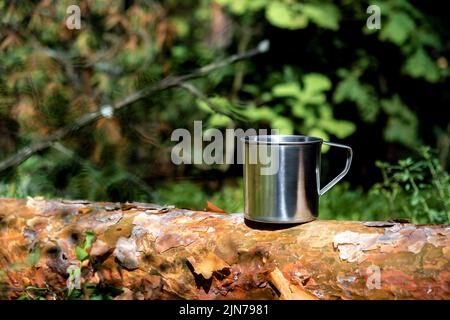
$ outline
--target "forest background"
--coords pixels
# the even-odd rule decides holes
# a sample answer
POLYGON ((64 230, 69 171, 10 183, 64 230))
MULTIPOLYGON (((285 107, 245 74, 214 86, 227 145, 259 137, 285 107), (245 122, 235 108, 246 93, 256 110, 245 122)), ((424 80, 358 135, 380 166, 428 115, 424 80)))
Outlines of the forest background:
MULTIPOLYGON (((40 196, 51 198, 150 202, 202 209, 208 201, 229 212, 243 212, 242 165, 174 165, 169 158, 174 142, 169 138, 176 128, 192 129, 195 120, 201 120, 205 128, 275 128, 286 134, 304 134, 350 145, 355 153, 353 165, 346 179, 321 198, 320 215, 322 219, 370 220, 407 219, 417 223, 450 223, 450 179, 448 171, 450 160, 450 70, 448 64, 450 53, 449 20, 445 10, 430 2, 398 0, 369 1, 225 0, 178 0, 76 1, 81 13, 81 29, 67 28, 67 9, 74 1, 4 1, 0 2, 0 167, 4 161, 61 129, 68 127, 89 112, 101 112, 100 117, 28 156, 17 164, 4 167, 0 172, 0 196, 15 197, 40 196), (204 66, 253 49, 262 43, 270 47, 268 51, 219 68, 203 76, 145 96, 118 111, 100 110, 139 90, 145 90, 169 76, 187 74, 204 66), (380 10, 380 29, 368 28, 367 21, 373 12, 367 9, 373 4, 380 10)), ((337 151, 325 149, 322 158, 322 180, 329 181, 342 167, 346 158, 337 151)))

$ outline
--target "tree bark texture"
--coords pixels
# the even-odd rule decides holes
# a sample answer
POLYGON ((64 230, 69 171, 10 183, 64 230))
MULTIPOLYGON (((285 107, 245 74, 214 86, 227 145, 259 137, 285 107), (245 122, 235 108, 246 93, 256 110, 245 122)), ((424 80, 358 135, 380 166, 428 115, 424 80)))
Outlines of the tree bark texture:
POLYGON ((52 292, 87 283, 120 287, 124 291, 115 299, 450 299, 450 227, 442 225, 419 225, 395 222, 318 221, 275 230, 260 230, 246 224, 242 215, 180 209, 140 203, 94 203, 83 201, 51 201, 40 198, 21 199, 0 199, 0 298, 17 299, 28 288, 42 288, 50 299, 55 296, 52 292), (76 249, 86 243, 87 230, 92 230, 95 238, 85 249, 89 256, 81 260, 76 249), (80 268, 78 283, 68 273, 69 268, 80 268))

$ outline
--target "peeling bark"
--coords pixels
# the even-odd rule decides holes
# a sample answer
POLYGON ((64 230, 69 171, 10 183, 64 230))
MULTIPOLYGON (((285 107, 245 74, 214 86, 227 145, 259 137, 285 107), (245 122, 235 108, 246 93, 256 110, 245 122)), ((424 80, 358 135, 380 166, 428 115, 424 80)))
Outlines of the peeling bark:
POLYGON ((450 299, 450 227, 439 225, 415 225, 407 223, 316 221, 280 230, 257 230, 246 225, 242 215, 192 211, 141 203, 91 203, 84 201, 51 201, 29 198, 28 200, 0 199, 0 298, 17 299, 27 286, 59 291, 66 289, 70 280, 68 269, 81 268, 81 283, 88 282, 125 288, 118 299, 450 299), (90 255, 86 261, 78 261, 75 247, 82 246, 87 230, 94 230, 95 240, 87 250, 90 255))

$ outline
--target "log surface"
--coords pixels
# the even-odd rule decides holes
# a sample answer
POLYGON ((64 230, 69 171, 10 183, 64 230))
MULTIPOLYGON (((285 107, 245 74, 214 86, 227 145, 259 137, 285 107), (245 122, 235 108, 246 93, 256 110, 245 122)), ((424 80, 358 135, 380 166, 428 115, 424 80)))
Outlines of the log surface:
POLYGON ((450 227, 441 225, 416 225, 407 223, 387 222, 370 223, 335 221, 316 221, 280 230, 258 230, 245 225, 242 214, 221 214, 212 212, 194 211, 141 203, 92 203, 84 201, 50 201, 38 198, 21 200, 0 198, 0 298, 15 299, 23 295, 24 287, 46 288, 47 298, 59 298, 54 292, 59 292, 74 284, 67 271, 71 268, 80 268, 81 272, 78 286, 88 283, 121 287, 124 291, 115 299, 450 299, 450 227), (89 256, 84 262, 77 258, 76 247, 81 246, 86 237, 86 230, 94 231, 96 241, 87 249, 89 256))

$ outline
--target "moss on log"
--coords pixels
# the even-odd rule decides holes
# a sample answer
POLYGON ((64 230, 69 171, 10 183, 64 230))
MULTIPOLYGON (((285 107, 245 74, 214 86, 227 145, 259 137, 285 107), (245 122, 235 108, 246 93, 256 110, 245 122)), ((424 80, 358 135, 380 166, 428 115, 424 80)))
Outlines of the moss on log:
POLYGON ((0 298, 16 299, 25 295, 36 297, 36 290, 47 299, 67 298, 68 291, 80 289, 82 298, 89 298, 89 287, 102 288, 118 287, 123 289, 116 299, 450 299, 450 227, 440 225, 415 225, 407 223, 387 222, 372 223, 336 221, 316 221, 279 230, 257 230, 246 225, 242 215, 187 210, 140 203, 93 203, 82 201, 49 201, 37 198, 26 200, 0 199, 0 298))

